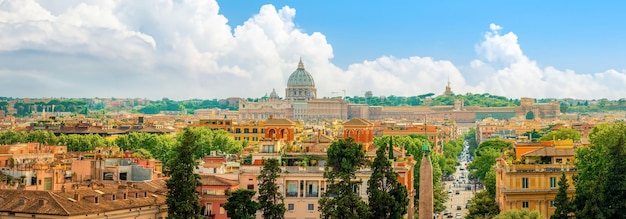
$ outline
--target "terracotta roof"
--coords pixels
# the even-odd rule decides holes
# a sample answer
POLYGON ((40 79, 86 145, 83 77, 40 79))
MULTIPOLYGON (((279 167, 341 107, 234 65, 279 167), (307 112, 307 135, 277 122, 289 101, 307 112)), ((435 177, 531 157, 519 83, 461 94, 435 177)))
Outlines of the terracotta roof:
POLYGON ((203 186, 232 186, 239 185, 239 182, 237 181, 226 179, 218 176, 212 175, 200 175, 201 177, 201 181, 203 186))
POLYGON ((363 119, 358 118, 356 119, 352 119, 342 125, 346 126, 373 126, 374 124, 368 121, 363 119))
POLYGON ((571 148, 562 148, 548 147, 544 147, 542 148, 528 152, 522 155, 524 157, 529 157, 548 156, 574 156, 575 154, 575 149, 571 148))
MULTIPOLYGON (((32 214, 58 215, 62 216, 83 215, 95 213, 99 213, 155 205, 155 201, 159 204, 164 204, 166 199, 164 195, 159 195, 151 196, 154 194, 149 192, 147 197, 140 195, 138 199, 132 195, 128 195, 127 199, 123 199, 121 195, 117 196, 116 200, 112 200, 111 195, 119 193, 117 187, 110 187, 106 188, 99 188, 97 192, 91 188, 64 191, 40 191, 18 190, 0 190, 0 212, 7 212, 32 214), (98 203, 84 199, 90 197, 99 197, 98 203), (75 200, 75 193, 80 195, 81 199, 75 200)), ((137 192, 142 193, 144 192, 133 188, 128 188, 128 193, 137 192)))
POLYGON ((297 124, 293 121, 289 119, 283 118, 270 118, 265 121, 265 125, 295 125, 297 124))
POLYGON ((309 139, 303 140, 303 143, 317 143, 319 139, 319 143, 330 143, 334 142, 334 139, 331 137, 324 134, 322 134, 318 135, 314 133, 312 137, 309 139))

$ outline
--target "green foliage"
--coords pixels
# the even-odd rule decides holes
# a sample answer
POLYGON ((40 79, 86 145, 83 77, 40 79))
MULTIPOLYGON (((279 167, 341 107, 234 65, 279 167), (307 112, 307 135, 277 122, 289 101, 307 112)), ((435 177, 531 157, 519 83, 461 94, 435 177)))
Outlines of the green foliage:
POLYGON ((545 219, 545 217, 543 217, 539 211, 531 211, 527 209, 513 209, 501 213, 492 219, 545 219))
POLYGON ((357 96, 351 97, 345 97, 348 102, 360 104, 367 104, 371 106, 423 106, 426 98, 432 98, 429 106, 449 105, 453 105, 455 100, 463 100, 466 106, 496 107, 509 106, 515 106, 516 102, 505 97, 487 94, 474 94, 468 93, 465 95, 438 96, 433 99, 434 93, 427 93, 416 96, 411 96, 407 97, 401 96, 394 96, 394 95, 383 97, 378 96, 364 97, 357 96))
POLYGON ((471 199, 470 204, 468 208, 469 214, 464 218, 469 219, 480 219, 491 218, 499 214, 499 208, 494 200, 487 191, 481 191, 476 193, 474 197, 471 199))
MULTIPOLYGON (((416 162, 414 169, 414 186, 415 190, 419 191, 419 184, 420 172, 419 170, 423 156, 422 146, 426 140, 425 136, 421 135, 410 135, 397 138, 393 138, 397 145, 404 145, 404 148, 408 155, 412 155, 416 162)), ((431 153, 430 157, 433 169, 433 194, 434 212, 441 212, 445 210, 445 203, 448 199, 448 196, 442 185, 441 181, 443 174, 441 165, 448 162, 441 162, 445 157, 436 153, 431 153)), ((388 142, 389 136, 384 136, 382 137, 378 137, 374 139, 374 144, 379 145, 383 145, 388 142)), ((414 200, 415 207, 418 206, 419 197, 419 193, 417 193, 414 200)))
POLYGON ((476 169, 475 176, 476 178, 482 181, 485 180, 486 175, 492 168, 496 162, 496 158, 500 157, 503 152, 508 149, 512 148, 512 143, 504 141, 500 139, 489 139, 481 143, 475 151, 475 157, 474 161, 469 165, 470 169, 476 169))
POLYGON ((576 150, 576 166, 578 170, 578 175, 574 181, 576 194, 574 204, 576 218, 620 218, 626 214, 626 179, 626 154, 624 142, 626 138, 626 124, 622 123, 616 123, 611 125, 607 124, 600 124, 595 126, 589 134, 589 138, 592 145, 589 147, 582 147, 576 150))
POLYGON ((256 192, 254 190, 238 189, 230 194, 227 200, 223 207, 227 212, 227 216, 232 219, 255 219, 257 210, 260 208, 260 204, 252 199, 256 192))
POLYGON ((501 156, 501 152, 496 150, 497 149, 490 148, 483 150, 480 156, 476 156, 474 161, 470 164, 470 169, 474 169, 476 170, 475 175, 476 178, 482 181, 485 180, 485 177, 487 173, 488 172, 493 168, 496 163, 496 158, 500 157, 501 156))
POLYGON ((474 154, 476 149, 478 148, 478 145, 476 139, 476 130, 473 126, 469 131, 464 137, 465 137, 465 141, 467 141, 469 146, 469 154, 474 154))
POLYGON ((526 114, 525 119, 528 120, 533 120, 535 119, 535 115, 533 111, 528 111, 526 114))
POLYGON ((172 136, 166 135, 162 135, 146 133, 130 133, 118 136, 113 142, 122 150, 133 150, 144 149, 148 151, 156 159, 166 163, 174 156, 173 151, 176 144, 176 140, 172 136))
POLYGON ((531 131, 527 131, 527 132, 523 134, 523 136, 527 136, 529 140, 531 140, 533 142, 537 142, 537 139, 539 139, 543 136, 538 132, 536 132, 538 131, 534 129, 531 131))
POLYGON ((143 148, 135 149, 132 155, 137 158, 144 159, 154 159, 154 158, 150 151, 147 150, 143 148))
POLYGON ((558 184, 559 188, 554 200, 554 205, 556 208, 553 214, 549 219, 567 219, 571 218, 570 215, 573 211, 572 207, 572 203, 567 193, 569 189, 569 184, 565 172, 562 172, 562 175, 560 179, 558 184))
POLYGON ((209 128, 201 127, 188 127, 187 130, 197 136, 192 144, 198 149, 195 153, 195 158, 200 158, 204 156, 204 154, 208 154, 212 151, 219 151, 224 152, 230 154, 234 154, 242 151, 243 148, 240 141, 232 140, 224 130, 213 130, 209 128))
POLYGON ((200 184, 200 176, 193 172, 198 164, 193 156, 198 148, 194 143, 197 137, 190 129, 186 128, 181 134, 179 139, 179 143, 175 149, 175 156, 167 163, 166 174, 170 176, 166 183, 168 189, 166 202, 168 206, 168 218, 178 219, 201 218, 201 207, 199 204, 199 198, 197 188, 200 184))
POLYGON ((228 101, 215 99, 203 100, 199 100, 195 99, 191 100, 176 101, 165 98, 157 101, 151 101, 151 103, 145 106, 137 111, 144 114, 157 114, 163 111, 187 111, 191 114, 194 110, 201 109, 217 108, 222 109, 237 110, 238 106, 229 107, 228 101))
POLYGON ((394 171, 390 160, 386 155, 390 150, 389 146, 382 145, 378 145, 376 157, 371 165, 372 173, 371 177, 368 181, 368 189, 367 187, 369 209, 371 213, 370 218, 375 219, 382 219, 386 218, 393 219, 401 219, 406 214, 409 201, 407 188, 398 181, 398 174, 394 171))
POLYGON ((60 145, 66 145, 69 152, 70 151, 91 151, 98 147, 103 147, 112 146, 112 142, 108 141, 99 135, 94 134, 82 135, 74 134, 66 135, 62 135, 58 137, 58 141, 60 145))
POLYGON ((53 112, 68 112, 73 113, 86 114, 88 108, 87 104, 85 100, 73 100, 69 99, 63 100, 54 99, 47 102, 39 101, 40 102, 27 103, 19 99, 13 106, 16 110, 15 116, 20 117, 26 117, 31 116, 33 111, 38 112, 43 112, 45 108, 49 113, 53 104, 55 107, 53 112))
POLYGON ((602 112, 621 111, 626 111, 626 98, 622 98, 618 100, 614 100, 602 99, 597 102, 597 104, 590 104, 589 101, 579 102, 573 103, 567 107, 567 112, 582 113, 602 112))
POLYGON ((258 198, 260 206, 260 209, 263 213, 263 218, 268 219, 280 219, 284 218, 284 214, 286 209, 283 202, 284 198, 278 187, 277 180, 281 171, 278 159, 269 159, 264 161, 260 174, 257 178, 259 183, 259 194, 258 198))
POLYGON ((582 137, 581 133, 571 128, 562 128, 557 130, 549 132, 541 137, 540 140, 544 141, 551 140, 563 140, 570 139, 574 141, 580 141, 581 137, 582 137))
POLYGON ((485 177, 484 182, 485 189, 488 193, 491 198, 495 200, 496 190, 496 174, 495 167, 493 167, 486 173, 485 177))
POLYGON ((331 144, 327 152, 328 157, 324 173, 324 177, 328 186, 322 197, 319 201, 319 208, 322 218, 337 219, 347 218, 350 219, 357 219, 368 218, 370 213, 367 204, 363 201, 359 195, 354 192, 354 188, 363 182, 356 181, 356 171, 366 164, 365 153, 361 145, 356 143, 351 137, 347 139, 341 139, 331 144))

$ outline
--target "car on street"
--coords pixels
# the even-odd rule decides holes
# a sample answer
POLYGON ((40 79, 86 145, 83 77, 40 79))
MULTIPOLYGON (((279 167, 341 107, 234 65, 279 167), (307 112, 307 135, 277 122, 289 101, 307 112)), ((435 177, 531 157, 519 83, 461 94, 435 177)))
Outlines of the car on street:
POLYGON ((460 191, 458 190, 456 190, 455 194, 458 195, 460 194, 460 191))
MULTIPOLYGON (((461 206, 456 206, 456 210, 462 210, 461 206)), ((457 213, 457 215, 460 215, 460 213, 457 213)))

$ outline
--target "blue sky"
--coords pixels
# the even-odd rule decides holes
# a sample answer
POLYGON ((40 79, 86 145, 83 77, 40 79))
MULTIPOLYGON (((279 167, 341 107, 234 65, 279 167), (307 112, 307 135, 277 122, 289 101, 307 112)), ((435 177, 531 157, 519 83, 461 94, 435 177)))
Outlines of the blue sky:
POLYGON ((283 97, 287 80, 301 58, 314 79, 319 97, 330 97, 345 89, 347 95, 363 95, 367 90, 381 96, 393 95, 408 96, 430 93, 440 94, 449 80, 454 93, 488 93, 512 98, 529 97, 541 98, 618 99, 626 97, 626 26, 622 16, 625 2, 596 2, 589 4, 566 1, 334 1, 156 0, 119 1, 115 0, 7 0, 0 3, 0 95, 16 97, 143 97, 151 99, 169 98, 174 99, 244 97, 261 97, 275 89, 283 97))
POLYGON ((446 59, 458 64, 468 63, 477 56, 473 46, 482 40, 483 33, 490 23, 495 23, 518 35, 525 54, 534 59, 541 65, 549 65, 563 69, 573 69, 580 72, 599 72, 608 69, 626 69, 626 20, 623 16, 625 4, 620 2, 595 2, 591 4, 569 1, 507 1, 495 0, 473 1, 365 1, 350 0, 329 2, 293 0, 289 1, 261 1, 227 0, 219 2, 220 12, 228 18, 231 25, 239 25, 256 13, 262 5, 272 4, 279 8, 286 5, 297 9, 296 25, 306 32, 322 32, 333 46, 335 55, 333 62, 344 68, 349 64, 365 60, 372 60, 383 55, 392 55, 397 57, 420 56, 428 56, 438 59, 446 59))

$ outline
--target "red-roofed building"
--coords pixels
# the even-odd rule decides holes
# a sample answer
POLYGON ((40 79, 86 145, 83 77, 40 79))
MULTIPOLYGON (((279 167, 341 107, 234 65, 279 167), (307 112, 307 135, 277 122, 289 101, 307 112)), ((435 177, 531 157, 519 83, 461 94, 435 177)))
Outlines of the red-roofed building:
POLYGON ((211 219, 226 219, 228 218, 225 210, 223 206, 227 201, 227 191, 233 191, 239 188, 239 181, 231 180, 214 175, 201 175, 201 185, 197 187, 197 188, 200 193, 200 203, 204 208, 203 216, 204 215, 211 219))

